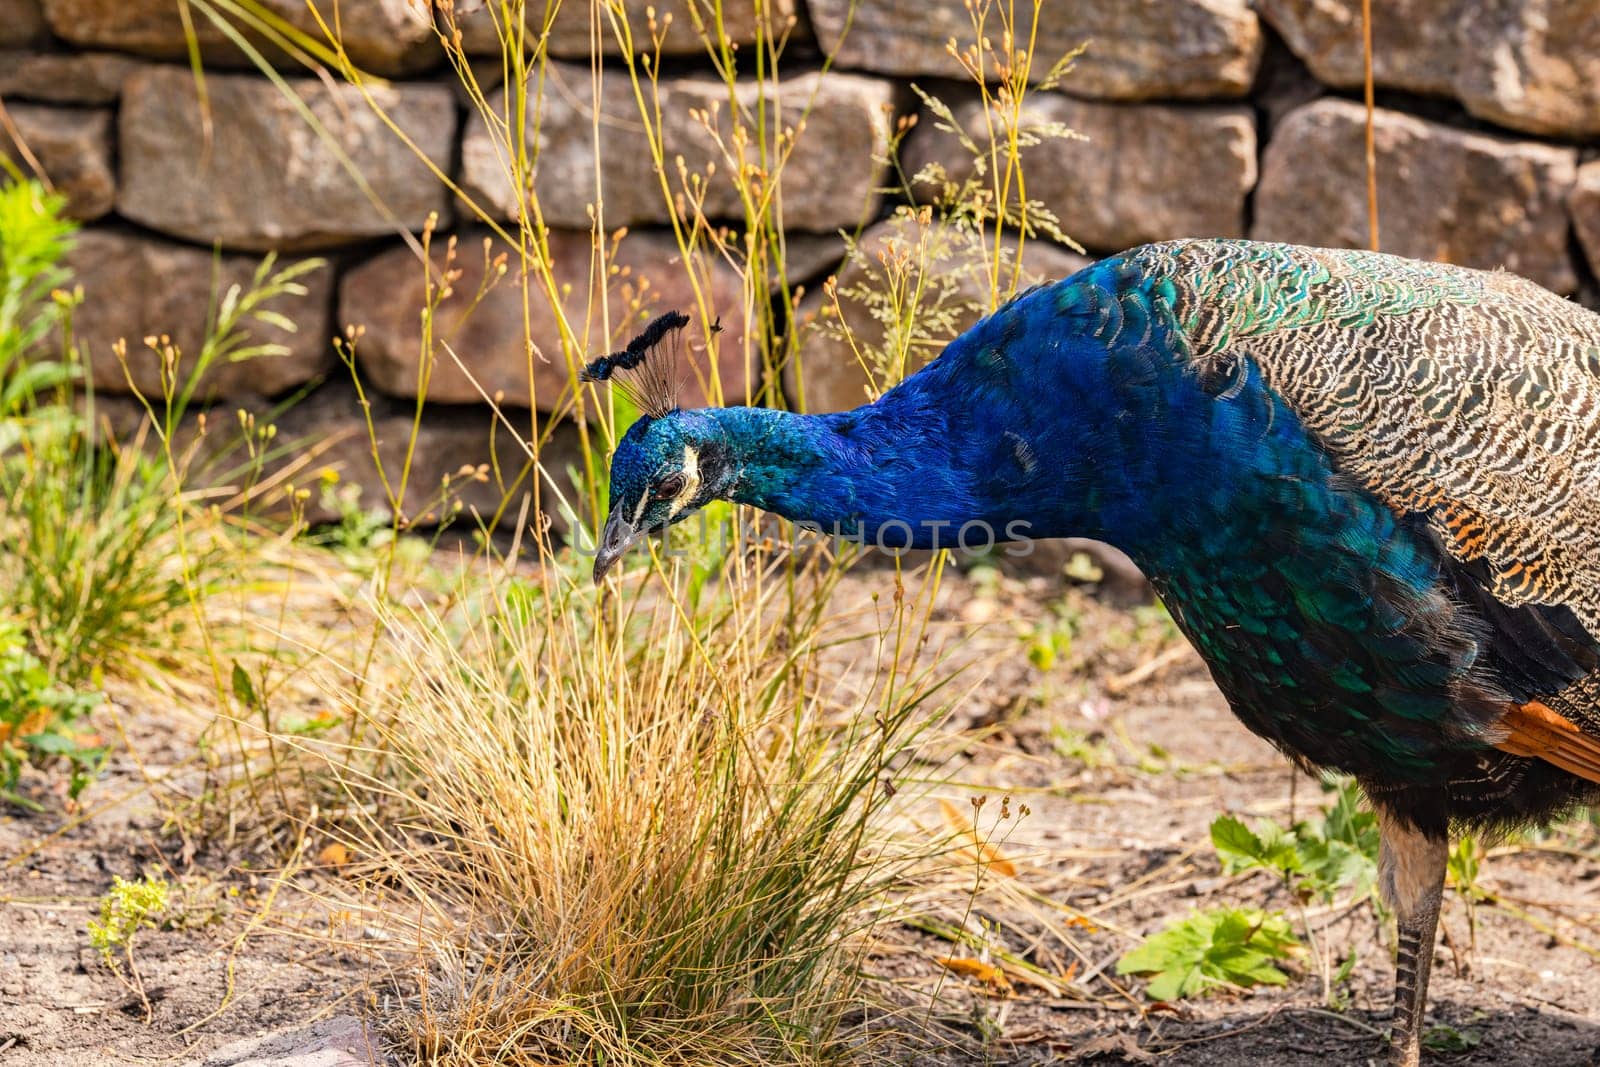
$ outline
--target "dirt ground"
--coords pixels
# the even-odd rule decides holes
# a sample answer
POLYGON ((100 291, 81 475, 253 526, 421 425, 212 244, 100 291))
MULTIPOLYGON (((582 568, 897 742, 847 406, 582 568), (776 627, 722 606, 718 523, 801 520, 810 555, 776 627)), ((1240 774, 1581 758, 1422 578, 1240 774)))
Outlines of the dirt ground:
MULTIPOLYGON (((7 810, 0 818, 0 1067, 189 1062, 230 1041, 352 1010, 369 967, 297 932, 306 916, 303 895, 278 885, 271 857, 242 847, 200 855, 185 868, 182 842, 163 832, 163 818, 143 782, 193 755, 193 723, 149 707, 132 706, 121 713, 132 746, 113 755, 104 778, 86 792, 84 817, 63 818, 58 797, 43 815, 7 810), (102 964, 85 931, 114 875, 132 879, 146 872, 185 876, 181 912, 187 929, 147 931, 138 936, 136 959, 151 1006, 147 1022, 144 1004, 102 964)), ((301 876, 299 884, 313 889, 316 876, 301 876)))
MULTIPOLYGON (((955 574, 942 594, 934 632, 967 665, 971 691, 952 712, 956 735, 947 760, 907 768, 905 778, 937 781, 906 813, 915 823, 939 823, 941 799, 963 811, 980 795, 979 827, 992 824, 1003 797, 1029 814, 1008 820, 996 847, 1018 870, 1007 886, 931 891, 902 922, 881 929, 868 983, 902 1008, 900 1018, 875 1019, 872 1061, 954 1065, 1132 1061, 1183 1064, 1363 1064, 1377 1059, 1389 998, 1389 947, 1369 904, 1310 910, 1308 921, 1333 961, 1357 954, 1341 1010, 1331 1009, 1311 959, 1292 964, 1288 987, 1204 998, 1150 1011, 1139 980, 1115 977, 1115 962, 1137 939, 1195 908, 1234 905, 1285 909, 1299 922, 1295 901, 1264 871, 1224 877, 1209 843, 1208 825, 1221 811, 1282 821, 1315 814, 1325 794, 1234 721, 1197 660, 1157 615, 1043 579, 974 580, 955 574), (1056 978, 1053 989, 1019 983, 1010 997, 945 970, 934 959, 958 951, 928 932, 922 919, 963 925, 1056 978), (898 1039, 920 1022, 938 1022, 935 1047, 898 1039)), ((185 1062, 231 1040, 381 1003, 385 980, 364 956, 336 951, 314 936, 316 872, 280 887, 269 855, 238 849, 194 857, 184 929, 147 932, 137 951, 152 1016, 90 949, 84 925, 115 874, 133 878, 150 864, 182 871, 183 844, 164 831, 144 778, 188 759, 194 733, 184 717, 134 704, 122 716, 130 742, 84 799, 93 817, 65 820, 56 802, 44 814, 0 813, 0 1067, 185 1062)), ((1464 902, 1451 893, 1442 922, 1428 1022, 1466 1050, 1433 1053, 1431 1063, 1557 1066, 1599 1063, 1600 835, 1581 819, 1556 832, 1498 846, 1485 863, 1479 884, 1496 902, 1477 906, 1475 943, 1464 902)), ((839 596, 858 599, 887 581, 882 571, 851 575, 839 596)))

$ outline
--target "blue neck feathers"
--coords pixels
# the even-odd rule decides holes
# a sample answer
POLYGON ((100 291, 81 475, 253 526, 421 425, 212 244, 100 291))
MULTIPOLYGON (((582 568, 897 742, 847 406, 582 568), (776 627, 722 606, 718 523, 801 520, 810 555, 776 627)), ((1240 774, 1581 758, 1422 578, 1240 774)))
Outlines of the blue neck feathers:
POLYGON ((1026 294, 957 338, 940 357, 871 404, 840 413, 806 416, 750 408, 707 411, 722 427, 738 472, 730 496, 741 502, 889 547, 975 547, 984 543, 1069 536, 1098 537, 1132 550, 1158 518, 1150 514, 1150 489, 1169 478, 1204 480, 1184 439, 1194 427, 1157 415, 1168 393, 1195 392, 1192 375, 1182 374, 1168 330, 1147 302, 1123 309, 1125 281, 1096 266, 1073 279, 1026 294), (1103 333, 1109 307, 1118 321, 1141 319, 1140 344, 1108 345, 1103 333))
POLYGON ((891 394, 877 404, 846 412, 821 415, 800 415, 755 408, 722 409, 714 412, 734 455, 736 472, 731 498, 850 539, 861 539, 890 548, 954 547, 959 529, 970 526, 966 543, 1013 539, 1025 530, 1014 527, 1011 539, 1003 536, 1006 519, 962 458, 963 442, 941 428, 907 416, 902 397, 891 394), (984 525, 998 520, 995 536, 989 537, 984 525))
POLYGON ((873 403, 849 411, 818 415, 799 415, 763 409, 733 408, 704 412, 718 423, 737 470, 729 495, 734 499, 833 532, 894 548, 978 547, 987 543, 1075 535, 1106 537, 1102 517, 1116 512, 1137 474, 1121 456, 1107 462, 1115 442, 1109 417, 1112 388, 1104 358, 1072 359, 1071 344, 1097 345, 1092 337, 1075 338, 1062 329, 1061 286, 1022 298, 957 339, 940 358, 873 403))

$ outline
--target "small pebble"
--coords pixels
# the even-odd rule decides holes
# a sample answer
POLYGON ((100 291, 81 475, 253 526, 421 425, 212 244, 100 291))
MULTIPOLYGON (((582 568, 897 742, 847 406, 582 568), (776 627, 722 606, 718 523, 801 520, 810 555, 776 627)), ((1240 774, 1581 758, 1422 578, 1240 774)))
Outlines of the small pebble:
POLYGON ((961 614, 963 621, 976 624, 986 623, 994 618, 998 610, 997 602, 993 598, 979 597, 968 601, 961 609, 961 614))

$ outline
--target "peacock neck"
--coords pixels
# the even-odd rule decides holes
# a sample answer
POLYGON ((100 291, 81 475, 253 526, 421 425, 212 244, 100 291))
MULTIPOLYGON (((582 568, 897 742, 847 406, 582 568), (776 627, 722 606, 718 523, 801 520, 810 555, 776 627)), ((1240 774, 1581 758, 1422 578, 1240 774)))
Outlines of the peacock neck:
POLYGON ((734 407, 709 410, 720 428, 732 459, 732 480, 728 494, 731 499, 799 521, 819 520, 827 502, 821 499, 816 487, 834 465, 828 449, 828 428, 823 418, 764 408, 734 407))
MULTIPOLYGON (((998 517, 971 488, 972 479, 958 464, 963 451, 942 432, 945 424, 925 411, 915 418, 890 398, 846 412, 810 415, 755 408, 719 408, 714 412, 732 459, 733 474, 728 497, 844 538, 864 540, 891 548, 923 548, 955 545, 957 531, 998 517)), ((967 540, 982 542, 984 531, 973 528, 967 540)))
POLYGON ((1121 276, 1114 263, 1098 266, 1074 283, 1035 290, 955 339, 938 358, 872 403, 846 412, 811 416, 748 408, 717 410, 737 471, 726 495, 784 516, 894 546, 910 532, 911 547, 972 547, 951 533, 976 523, 996 542, 1081 536, 1112 542, 1132 554, 1154 576, 1195 566, 1173 547, 1196 545, 1221 557, 1202 568, 1213 575, 1232 563, 1212 533, 1220 525, 1272 521, 1259 492, 1296 463, 1319 456, 1294 418, 1244 363, 1223 405, 1185 357, 1169 310, 1135 279, 1121 276))

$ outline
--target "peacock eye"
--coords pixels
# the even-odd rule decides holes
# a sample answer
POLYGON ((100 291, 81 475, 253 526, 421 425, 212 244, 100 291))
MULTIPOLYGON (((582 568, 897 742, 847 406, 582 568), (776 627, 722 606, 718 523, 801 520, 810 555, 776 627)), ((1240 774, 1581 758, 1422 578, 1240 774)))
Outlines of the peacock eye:
POLYGON ((675 498, 683 489, 686 484, 685 476, 680 473, 674 473, 666 476, 655 486, 655 492, 658 497, 665 499, 675 498))

